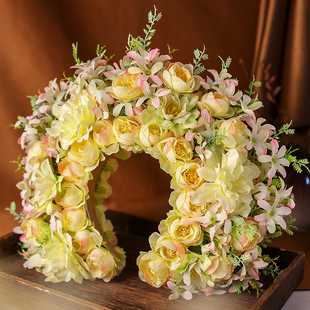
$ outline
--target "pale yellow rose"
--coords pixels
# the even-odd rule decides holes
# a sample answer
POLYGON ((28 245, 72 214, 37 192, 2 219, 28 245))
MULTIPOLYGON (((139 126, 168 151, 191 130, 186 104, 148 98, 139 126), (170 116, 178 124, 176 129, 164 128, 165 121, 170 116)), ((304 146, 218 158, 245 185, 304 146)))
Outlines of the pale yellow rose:
POLYGON ((196 161, 193 161, 182 164, 177 168, 175 176, 175 181, 178 187, 179 187, 186 190, 193 190, 199 187, 204 181, 197 173, 197 169, 199 169, 201 165, 201 163, 196 161))
POLYGON ((79 207, 85 203, 85 199, 87 192, 85 187, 81 185, 77 186, 77 184, 68 182, 63 182, 61 185, 61 192, 57 194, 55 200, 58 205, 60 205, 65 208, 75 207, 79 207))
POLYGON ((246 251, 248 251, 254 248, 255 246, 261 242, 266 231, 266 227, 262 226, 259 226, 259 223, 255 222, 253 218, 248 218, 240 225, 234 228, 231 233, 232 237, 231 242, 232 247, 240 254, 246 251), (242 233, 242 229, 243 227, 243 231, 242 233))
POLYGON ((139 139, 143 147, 147 148, 151 148, 157 142, 163 139, 167 134, 167 130, 163 130, 159 125, 155 124, 150 124, 148 125, 142 125, 140 130, 139 133, 139 139))
POLYGON ((191 217, 200 217, 204 215, 207 211, 208 209, 207 204, 195 205, 191 203, 191 199, 195 191, 187 191, 180 193, 176 192, 172 192, 170 196, 169 203, 177 210, 186 216, 191 217))
POLYGON ((179 62, 171 63, 167 69, 163 71, 162 78, 165 85, 171 89, 178 92, 183 93, 190 93, 198 89, 200 85, 198 80, 195 79, 193 75, 193 66, 188 64, 189 65, 184 65, 179 62))
POLYGON ((97 246, 100 246, 102 241, 102 237, 100 235, 96 230, 91 231, 88 229, 84 229, 79 231, 72 237, 72 245, 74 246, 76 253, 77 253, 81 255, 86 255, 89 251, 97 246))
POLYGON ((28 162, 31 166, 32 165, 36 162, 41 162, 48 157, 48 154, 44 151, 48 148, 48 144, 43 140, 35 140, 29 145, 27 149, 27 154, 28 162))
POLYGON ((77 182, 77 180, 80 180, 81 184, 86 185, 89 179, 89 173, 85 171, 85 167, 81 164, 78 162, 72 160, 68 157, 64 157, 58 165, 58 172, 63 176, 65 181, 72 182, 77 182))
POLYGON ((69 208, 65 208, 61 213, 62 216, 60 217, 62 224, 63 228, 71 232, 75 232, 83 228, 86 224, 87 216, 84 207, 77 208, 73 207, 69 208))
POLYGON ((95 169, 98 165, 100 161, 104 159, 104 158, 99 149, 97 145, 93 139, 89 138, 88 140, 83 140, 81 143, 77 142, 73 143, 69 152, 68 153, 68 157, 72 160, 78 162, 84 166, 85 166, 85 172, 89 172, 95 169))
POLYGON ((159 159, 162 169, 168 173, 170 173, 172 168, 170 164, 175 164, 178 162, 187 162, 191 160, 193 156, 193 148, 190 142, 189 142, 184 138, 182 137, 178 139, 174 137, 169 137, 157 143, 151 153, 153 157, 159 159))
POLYGON ((170 270, 174 270, 180 266, 183 262, 186 256, 187 250, 186 252, 186 247, 179 241, 168 237, 162 236, 161 235, 157 233, 153 233, 149 238, 149 242, 153 250, 161 255, 161 256, 167 263, 170 270))
POLYGON ((125 73, 124 75, 119 75, 114 78, 112 82, 112 96, 118 99, 120 99, 124 101, 130 101, 134 99, 136 99, 142 96, 143 94, 141 87, 138 84, 138 79, 140 75, 136 74, 125 73))
POLYGON ((139 276, 141 280, 157 288, 163 285, 168 279, 168 266, 165 260, 159 255, 151 251, 147 252, 142 252, 137 259, 137 263, 139 270, 139 276))
POLYGON ((228 118, 234 115, 234 111, 232 107, 230 107, 230 103, 229 99, 225 96, 218 93, 216 93, 210 92, 202 96, 201 101, 198 102, 198 104, 201 109, 205 108, 211 113, 212 117, 223 118, 228 118))
POLYGON ((128 147, 136 144, 136 140, 138 136, 140 126, 138 122, 135 119, 123 116, 118 116, 120 117, 115 118, 113 122, 113 130, 116 140, 123 145, 128 147))
POLYGON ((179 214, 172 211, 166 220, 161 221, 159 228, 160 233, 165 236, 170 236, 170 237, 179 241, 185 245, 190 246, 198 245, 202 243, 203 237, 203 232, 199 223, 192 221, 190 221, 179 214))
POLYGON ((232 274, 234 269, 234 265, 232 259, 224 258, 220 256, 211 256, 205 259, 210 261, 208 268, 205 271, 210 277, 213 282, 219 282, 223 280, 226 280, 230 278, 232 274))
POLYGON ((92 250, 91 250, 86 259, 86 263, 89 269, 89 271, 92 277, 97 278, 103 279, 106 282, 110 281, 116 274, 116 264, 114 260, 113 255, 107 250, 103 248, 96 248, 92 250))
POLYGON ((40 217, 38 218, 31 218, 27 219, 21 224, 20 228, 23 232, 24 236, 25 234, 26 239, 34 238, 34 239, 38 238, 45 228, 44 220, 40 217))
POLYGON ((115 137, 113 130, 113 123, 109 120, 99 120, 93 127, 93 139, 102 150, 105 153, 109 155, 118 151, 119 147, 118 143, 115 137))
POLYGON ((247 129, 247 127, 244 123, 237 119, 230 119, 221 123, 219 130, 219 134, 221 135, 225 135, 225 138, 221 140, 222 145, 223 143, 224 148, 228 150, 231 149, 235 149, 239 152, 244 152, 246 151, 245 146, 249 143, 248 136, 246 133, 247 129))

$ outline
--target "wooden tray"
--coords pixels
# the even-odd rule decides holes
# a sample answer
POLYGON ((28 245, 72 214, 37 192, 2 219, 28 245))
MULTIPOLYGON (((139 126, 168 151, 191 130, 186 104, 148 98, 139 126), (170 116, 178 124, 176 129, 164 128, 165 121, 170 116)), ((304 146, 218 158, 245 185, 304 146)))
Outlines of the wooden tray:
POLYGON ((206 296, 196 294, 191 301, 186 301, 181 297, 174 301, 167 300, 171 291, 164 288, 153 288, 139 279, 135 261, 140 251, 149 251, 148 237, 153 231, 157 231, 157 223, 124 214, 108 211, 106 216, 112 220, 119 240, 119 245, 125 248, 127 255, 127 265, 121 275, 106 283, 101 280, 90 281, 86 280, 81 285, 71 281, 67 283, 59 283, 55 284, 44 281, 45 277, 36 271, 23 268, 23 258, 16 252, 18 236, 12 233, 0 238, 0 303, 1 309, 10 309, 14 307, 18 309, 105 309, 182 309, 186 307, 187 310, 195 309, 226 310, 258 309, 271 310, 280 309, 286 300, 298 284, 302 280, 304 271, 305 254, 300 252, 282 251, 275 248, 269 248, 268 253, 272 258, 280 255, 279 266, 286 269, 273 284, 271 277, 261 277, 265 291, 257 300, 256 293, 226 294, 219 296, 206 296))

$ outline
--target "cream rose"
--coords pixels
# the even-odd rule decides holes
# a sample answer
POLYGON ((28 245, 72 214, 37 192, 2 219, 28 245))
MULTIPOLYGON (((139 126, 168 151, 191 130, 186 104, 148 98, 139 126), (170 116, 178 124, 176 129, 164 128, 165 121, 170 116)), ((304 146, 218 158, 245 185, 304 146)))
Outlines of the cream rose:
POLYGON ((201 165, 200 166, 200 162, 195 161, 197 162, 191 161, 193 162, 189 162, 182 164, 177 168, 175 176, 175 181, 178 187, 179 187, 186 190, 193 190, 199 187, 204 181, 197 173, 197 169, 199 169, 201 165))
POLYGON ((149 240, 152 249, 156 252, 160 254, 162 258, 166 261, 170 270, 174 270, 180 266, 182 264, 187 252, 185 247, 181 242, 171 238, 163 236, 157 233, 153 233, 150 237, 149 240))
POLYGON ((193 148, 191 144, 187 140, 182 137, 178 139, 174 137, 169 137, 157 143, 154 148, 152 152, 152 156, 160 160, 161 168, 166 172, 170 173, 171 168, 171 164, 175 164, 178 162, 186 162, 192 159, 193 155, 193 148))
POLYGON ((63 182, 61 185, 61 192, 57 194, 55 200, 58 205, 60 205, 65 208, 74 207, 78 207, 84 204, 85 203, 85 199, 87 192, 86 193, 86 188, 82 186, 77 186, 76 184, 68 182, 63 182))
POLYGON ((118 151, 119 147, 118 143, 114 135, 113 130, 113 123, 109 120, 99 120, 93 127, 93 139, 102 150, 105 153, 109 155, 118 151))
POLYGON ((162 139, 167 135, 167 131, 162 129, 159 125, 155 124, 150 124, 148 125, 142 125, 140 130, 139 133, 139 139, 143 147, 147 148, 151 148, 154 144, 162 139))
POLYGON ((225 135, 225 138, 220 141, 223 145, 225 149, 237 149, 238 152, 245 152, 245 146, 249 143, 248 136, 246 133, 247 129, 246 125, 244 123, 237 119, 230 119, 221 123, 219 130, 219 134, 221 135, 225 135))
POLYGON ((137 139, 139 129, 140 127, 139 123, 132 118, 127 117, 123 116, 118 116, 120 117, 115 118, 113 122, 113 130, 116 140, 120 143, 125 146, 131 146, 135 145, 136 137, 137 139))
POLYGON ((48 155, 45 150, 48 148, 48 144, 43 140, 34 140, 27 149, 28 161, 29 164, 32 165, 36 162, 41 162, 48 157, 48 155))
POLYGON ((94 249, 88 254, 86 259, 86 263, 89 269, 90 274, 95 278, 100 278, 104 280, 105 282, 109 282, 116 274, 116 264, 114 260, 113 255, 107 250, 103 248, 98 248, 94 249))
POLYGON ((163 71, 162 78, 165 85, 171 89, 178 92, 183 93, 189 93, 193 91, 198 89, 200 85, 198 81, 193 77, 193 66, 188 64, 189 65, 184 65, 179 62, 171 63, 167 69, 163 71))
POLYGON ((142 252, 137 259, 137 263, 139 270, 139 276, 141 280, 157 288, 163 285, 168 279, 168 267, 166 261, 159 255, 151 251, 147 252, 142 252))
POLYGON ((122 100, 125 101, 130 101, 134 99, 136 99, 142 96, 143 94, 141 87, 138 84, 138 79, 140 75, 136 74, 125 73, 124 75, 120 75, 116 76, 112 82, 112 96, 122 100))
POLYGON ((68 208, 64 209, 61 213, 62 216, 60 217, 62 224, 63 228, 71 232, 75 232, 83 228, 86 224, 87 216, 84 207, 77 208, 71 207, 73 208, 68 208))
POLYGON ((191 198, 195 192, 196 191, 187 191, 180 193, 176 192, 172 192, 170 196, 169 203, 177 210, 186 216, 194 218, 196 217, 200 217, 202 216, 207 212, 208 208, 206 204, 196 205, 192 204, 191 202, 191 198))
POLYGON ((21 224, 20 228, 25 236, 26 239, 35 238, 33 239, 39 238, 40 235, 44 232, 46 224, 48 225, 43 219, 39 217, 40 218, 31 218, 27 219, 21 224))
POLYGON ((266 231, 266 226, 259 226, 259 223, 255 222, 254 219, 248 218, 240 225, 234 228, 231 233, 232 237, 231 244, 234 249, 241 254, 246 251, 248 251, 252 249, 263 240, 263 237, 266 231))
POLYGON ((58 165, 58 172, 63 176, 65 181, 72 182, 77 182, 77 180, 80 180, 81 184, 85 185, 88 181, 89 177, 89 173, 85 171, 85 169, 83 165, 78 162, 72 160, 68 157, 64 157, 58 165))
POLYGON ((161 221, 159 228, 160 233, 165 236, 170 236, 170 237, 179 241, 185 245, 189 246, 198 245, 202 243, 203 237, 203 233, 200 224, 196 222, 190 221, 180 215, 181 214, 171 213, 166 220, 161 221))
POLYGON ((230 259, 224 259, 223 257, 219 256, 211 256, 207 258, 210 262, 209 266, 206 270, 206 272, 210 277, 213 282, 220 282, 220 281, 229 279, 233 273, 234 267, 233 261, 230 259))
POLYGON ((198 102, 198 104, 201 109, 205 108, 211 113, 212 117, 222 118, 226 118, 230 117, 234 115, 234 111, 232 107, 230 107, 230 103, 229 99, 225 96, 218 93, 217 93, 210 92, 202 96, 201 101, 198 102))
POLYGON ((89 140, 84 140, 81 142, 76 142, 72 145, 70 150, 68 153, 68 157, 72 160, 78 162, 84 166, 85 166, 85 172, 89 172, 95 169, 98 165, 101 159, 102 160, 103 160, 103 156, 94 140, 91 138, 87 139, 89 140))

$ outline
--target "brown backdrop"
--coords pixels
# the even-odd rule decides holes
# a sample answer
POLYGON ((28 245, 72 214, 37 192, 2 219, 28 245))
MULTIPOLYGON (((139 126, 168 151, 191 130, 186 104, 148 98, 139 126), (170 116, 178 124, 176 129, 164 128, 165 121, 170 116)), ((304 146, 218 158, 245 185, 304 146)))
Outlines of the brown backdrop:
MULTIPOLYGON (((33 0, 0 0, 0 37, 1 81, 0 88, 1 120, 0 140, 1 144, 0 179, 1 184, 0 235, 9 232, 14 225, 11 215, 2 211, 14 200, 19 204, 19 192, 14 185, 22 178, 20 173, 14 173, 16 166, 10 163, 22 152, 16 141, 22 132, 7 127, 10 123, 14 123, 18 115, 31 115, 30 103, 26 96, 35 94, 56 77, 61 80, 63 70, 70 74, 70 67, 73 63, 71 43, 79 42, 79 58, 85 61, 94 57, 97 44, 106 45, 108 55, 115 54, 114 60, 118 61, 124 54, 128 31, 135 36, 143 34, 142 30, 147 21, 147 12, 153 9, 153 3, 164 16, 156 25, 157 32, 154 37, 152 47, 159 47, 162 53, 167 52, 167 44, 180 50, 173 56, 177 60, 187 64, 192 61, 193 50, 205 44, 209 59, 206 63, 206 67, 220 69, 220 64, 217 54, 224 58, 230 56, 234 59, 229 72, 239 79, 241 89, 246 88, 252 71, 263 79, 261 61, 274 63, 270 73, 277 75, 276 85, 285 84, 283 104, 278 101, 296 120, 296 127, 309 125, 308 113, 295 113, 294 105, 297 101, 299 109, 309 110, 309 100, 306 93, 306 82, 298 84, 307 72, 304 68, 309 65, 309 61, 300 65, 300 57, 304 57, 309 40, 305 27, 306 20, 297 17, 304 16, 309 10, 303 6, 310 3, 302 0, 290 1, 275 0, 257 1, 240 0, 228 1, 198 0, 194 1, 174 0, 143 1, 139 0, 124 1, 94 0, 89 1, 79 0, 47 1, 33 0), (296 100, 288 92, 293 85, 296 100), (300 76, 293 63, 298 65, 300 76), (305 13, 297 15, 298 9, 305 13), (294 68, 294 76, 290 73, 294 68), (294 78, 294 83, 289 82, 294 78)), ((165 213, 169 210, 168 199, 170 193, 168 176, 160 170, 157 162, 149 156, 141 154, 133 156, 127 162, 120 162, 120 169, 111 179, 114 193, 108 202, 108 206, 115 210, 158 220, 165 218, 165 213)), ((267 110, 272 104, 266 102, 267 110)), ((266 96, 266 92, 262 92, 262 97, 266 96)), ((281 93, 275 99, 281 99, 281 93)), ((275 119, 278 114, 273 111, 275 119)))

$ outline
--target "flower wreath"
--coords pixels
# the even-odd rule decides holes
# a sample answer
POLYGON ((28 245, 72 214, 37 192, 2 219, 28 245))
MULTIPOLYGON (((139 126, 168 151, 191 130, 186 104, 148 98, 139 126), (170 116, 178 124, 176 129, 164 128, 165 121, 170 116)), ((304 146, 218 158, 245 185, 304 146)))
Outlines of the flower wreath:
MULTIPOLYGON (((259 289, 260 269, 268 273, 275 264, 268 256, 262 256, 262 247, 273 237, 285 230, 290 233, 293 220, 285 221, 284 216, 290 214, 295 202, 290 197, 292 188, 287 189, 283 179, 286 175, 285 167, 292 163, 298 168, 305 163, 297 160, 285 146, 278 147, 279 133, 291 133, 288 124, 278 131, 262 118, 257 118, 253 112, 263 105, 254 95, 253 87, 260 85, 253 79, 246 94, 236 90, 238 83, 227 71, 231 60, 222 61, 222 71, 209 70, 206 79, 198 75, 205 69, 200 62, 208 57, 203 51, 195 50, 193 65, 171 62, 171 55, 160 55, 159 50, 148 47, 155 31, 152 25, 161 17, 155 13, 150 12, 145 38, 129 36, 127 52, 118 65, 106 57, 104 48, 97 47, 97 58, 82 64, 77 57, 77 46, 73 45, 75 61, 75 75, 58 83, 54 80, 37 96, 32 97, 33 114, 26 118, 20 117, 14 128, 25 128, 18 142, 27 153, 18 164, 24 169, 24 180, 17 185, 21 192, 23 211, 20 215, 25 268, 34 268, 46 276, 46 281, 54 282, 100 278, 108 282, 125 267, 125 252, 118 246, 111 222, 105 218, 103 201, 112 193, 107 180, 117 168, 116 157, 125 159, 133 152, 144 152, 159 160, 160 168, 172 176, 170 204, 173 208, 159 226, 159 233, 154 232, 149 239, 151 250, 140 254, 137 260, 140 278, 155 287, 166 285, 172 290, 171 299, 181 296, 190 300, 193 293, 201 291, 207 295, 224 293, 244 290, 249 286, 259 289), (92 172, 104 160, 104 164, 97 182, 95 197, 97 211, 103 234, 98 233, 87 214, 88 181, 92 179, 92 172)), ((13 203, 10 211, 15 212, 13 203)))

